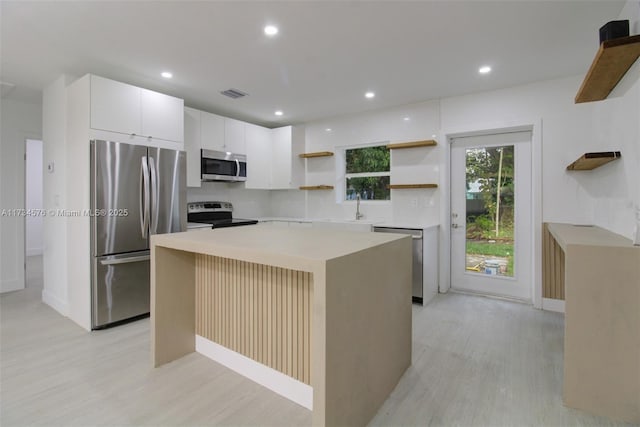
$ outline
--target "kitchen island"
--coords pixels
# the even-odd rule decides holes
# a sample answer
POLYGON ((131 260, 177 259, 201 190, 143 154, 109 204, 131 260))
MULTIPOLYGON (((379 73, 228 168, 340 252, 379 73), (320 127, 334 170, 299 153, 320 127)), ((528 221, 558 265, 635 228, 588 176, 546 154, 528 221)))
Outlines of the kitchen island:
POLYGON ((152 236, 151 244, 151 325, 152 363, 156 367, 197 351, 312 410, 313 425, 366 425, 394 388, 411 362, 411 237, 393 234, 349 232, 311 229, 276 229, 266 226, 257 225, 152 236))

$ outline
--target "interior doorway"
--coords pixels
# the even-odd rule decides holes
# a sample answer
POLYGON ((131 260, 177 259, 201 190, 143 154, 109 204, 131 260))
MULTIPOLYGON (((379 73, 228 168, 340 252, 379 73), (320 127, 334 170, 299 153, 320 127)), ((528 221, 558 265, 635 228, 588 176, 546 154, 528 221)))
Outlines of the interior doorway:
POLYGON ((510 132, 452 138, 451 154, 451 288, 455 289, 531 301, 532 297, 532 204, 531 131, 526 131, 510 132))
POLYGON ((43 227, 44 213, 43 206, 43 141, 35 139, 27 139, 25 143, 25 208, 26 212, 25 219, 25 286, 29 288, 42 288, 43 252, 44 244, 43 227))

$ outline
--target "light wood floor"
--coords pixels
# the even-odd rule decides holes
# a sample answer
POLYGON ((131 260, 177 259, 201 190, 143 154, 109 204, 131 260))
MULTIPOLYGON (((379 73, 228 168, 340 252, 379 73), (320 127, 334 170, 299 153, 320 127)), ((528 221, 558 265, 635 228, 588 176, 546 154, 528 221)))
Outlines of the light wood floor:
MULTIPOLYGON (((1 391, 0 422, 2 426, 29 425, 309 425, 311 412, 197 354, 193 354, 157 369, 150 368, 148 319, 89 334, 41 302, 41 279, 36 268, 27 273, 29 282, 26 290, 5 294, 0 297, 1 391)), ((563 407, 561 402, 563 315, 539 311, 525 305, 460 294, 441 295, 425 308, 414 307, 414 332, 413 363, 371 424, 383 426, 404 425, 485 426, 603 426, 624 425, 563 407)))

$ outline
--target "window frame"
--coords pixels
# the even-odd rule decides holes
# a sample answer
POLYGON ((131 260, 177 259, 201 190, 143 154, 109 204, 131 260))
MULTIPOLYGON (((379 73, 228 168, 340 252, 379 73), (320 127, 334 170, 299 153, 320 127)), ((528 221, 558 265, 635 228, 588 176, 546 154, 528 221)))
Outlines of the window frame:
MULTIPOLYGON (((388 149, 389 153, 389 171, 379 172, 371 172, 347 173, 347 151, 352 150, 363 149, 375 147, 385 147, 390 142, 388 141, 379 142, 340 147, 341 157, 340 172, 342 176, 338 177, 342 180, 341 190, 342 194, 337 194, 338 202, 356 203, 355 199, 351 200, 347 199, 347 180, 351 178, 359 178, 389 176, 389 184, 391 184, 391 162, 392 150, 388 149)), ((392 199, 391 191, 389 189, 389 199, 361 199, 361 203, 373 203, 377 204, 386 203, 390 203, 392 199)))

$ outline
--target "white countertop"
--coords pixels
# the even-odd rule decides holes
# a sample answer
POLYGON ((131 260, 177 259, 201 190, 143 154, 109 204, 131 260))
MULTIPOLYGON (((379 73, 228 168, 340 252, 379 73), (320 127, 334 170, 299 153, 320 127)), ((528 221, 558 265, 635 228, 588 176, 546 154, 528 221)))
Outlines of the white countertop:
POLYGON ((377 246, 388 242, 411 237, 384 233, 366 233, 307 228, 302 229, 280 228, 275 229, 270 226, 256 225, 215 229, 203 229, 187 232, 156 235, 151 236, 151 245, 216 256, 306 271, 311 271, 320 263, 377 246))
POLYGON ((310 223, 315 222, 356 223, 371 224, 376 227, 404 228, 413 229, 421 229, 425 230, 434 227, 439 227, 439 224, 404 221, 399 221, 374 219, 372 220, 365 219, 356 221, 348 219, 322 218, 300 218, 278 217, 263 217, 257 219, 261 222, 271 221, 278 222, 293 222, 310 223))

